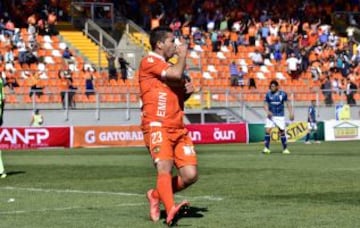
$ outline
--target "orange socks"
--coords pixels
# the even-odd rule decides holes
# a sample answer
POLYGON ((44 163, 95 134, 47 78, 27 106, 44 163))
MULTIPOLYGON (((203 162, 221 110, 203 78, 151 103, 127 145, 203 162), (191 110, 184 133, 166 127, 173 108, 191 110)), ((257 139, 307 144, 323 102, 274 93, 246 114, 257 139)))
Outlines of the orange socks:
MULTIPOLYGON (((153 192, 157 192, 160 199, 163 203, 165 207, 167 214, 175 204, 174 201, 172 185, 172 177, 170 173, 159 173, 157 177, 157 185, 156 190, 158 190, 153 192)), ((152 196, 154 196, 157 194, 155 193, 156 194, 152 196)))
POLYGON ((175 176, 171 178, 171 175, 166 173, 160 173, 162 174, 158 174, 157 182, 157 186, 152 193, 152 196, 161 200, 163 203, 165 207, 167 212, 169 211, 174 204, 174 200, 173 193, 180 191, 185 188, 184 184, 181 177, 179 176, 175 176))

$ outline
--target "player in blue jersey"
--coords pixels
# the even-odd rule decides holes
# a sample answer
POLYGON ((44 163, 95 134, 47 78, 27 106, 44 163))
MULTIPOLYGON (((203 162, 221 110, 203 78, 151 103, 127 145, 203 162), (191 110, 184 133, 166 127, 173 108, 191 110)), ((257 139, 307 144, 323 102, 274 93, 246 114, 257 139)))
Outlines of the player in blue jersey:
POLYGON ((269 148, 270 146, 270 133, 272 128, 277 127, 279 130, 280 137, 283 147, 283 154, 291 154, 287 147, 287 140, 285 130, 285 106, 286 104, 289 114, 290 120, 294 119, 293 111, 288 99, 286 92, 279 90, 279 84, 275 79, 270 82, 269 90, 266 94, 264 102, 264 108, 267 115, 265 126, 265 146, 263 150, 263 154, 270 154, 271 152, 269 148))
POLYGON ((316 101, 312 99, 311 104, 308 109, 308 132, 306 136, 305 143, 307 144, 311 144, 310 140, 310 136, 312 132, 316 143, 320 143, 320 141, 318 141, 317 132, 317 122, 316 118, 317 114, 316 107, 316 101))

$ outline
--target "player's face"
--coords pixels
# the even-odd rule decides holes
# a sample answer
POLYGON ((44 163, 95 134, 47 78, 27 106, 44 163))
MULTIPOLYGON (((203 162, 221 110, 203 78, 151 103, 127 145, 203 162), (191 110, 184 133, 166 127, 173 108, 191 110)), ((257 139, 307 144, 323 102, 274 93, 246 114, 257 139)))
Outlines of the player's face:
POLYGON ((276 84, 271 84, 270 87, 271 92, 274 93, 278 90, 278 86, 274 85, 276 84))
POLYGON ((165 59, 169 59, 170 58, 175 54, 176 49, 175 42, 175 38, 173 34, 171 33, 167 33, 167 36, 163 43, 163 51, 165 59))

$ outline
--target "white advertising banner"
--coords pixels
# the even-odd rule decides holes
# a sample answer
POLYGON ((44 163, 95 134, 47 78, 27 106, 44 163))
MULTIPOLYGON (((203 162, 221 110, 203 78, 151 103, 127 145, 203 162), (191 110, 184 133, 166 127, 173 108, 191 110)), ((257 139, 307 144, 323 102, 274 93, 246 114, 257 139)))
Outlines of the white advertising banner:
POLYGON ((324 127, 325 133, 325 141, 335 141, 356 140, 360 140, 360 120, 331 120, 329 121, 325 121, 324 127))

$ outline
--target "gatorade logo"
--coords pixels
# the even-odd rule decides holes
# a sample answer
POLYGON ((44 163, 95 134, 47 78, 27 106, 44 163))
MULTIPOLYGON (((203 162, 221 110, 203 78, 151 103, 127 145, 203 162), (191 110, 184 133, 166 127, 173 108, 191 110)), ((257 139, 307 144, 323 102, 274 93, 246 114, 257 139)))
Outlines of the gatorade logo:
POLYGON ((95 131, 93 130, 88 130, 85 134, 85 142, 89 144, 91 144, 95 143, 96 139, 95 135, 95 131))

